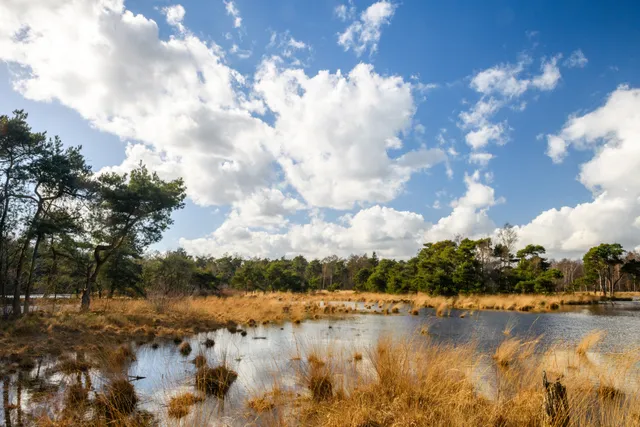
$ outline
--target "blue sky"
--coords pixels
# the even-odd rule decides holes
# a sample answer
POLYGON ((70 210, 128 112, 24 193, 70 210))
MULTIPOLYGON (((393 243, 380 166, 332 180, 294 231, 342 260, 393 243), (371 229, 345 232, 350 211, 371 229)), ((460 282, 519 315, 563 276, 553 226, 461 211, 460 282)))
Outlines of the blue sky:
POLYGON ((128 171, 141 160, 166 178, 184 177, 190 194, 186 209, 175 215, 175 224, 156 248, 162 250, 182 246, 194 254, 238 253, 247 256, 289 256, 300 253, 313 257, 377 251, 385 256, 404 258, 415 253, 423 242, 457 236, 490 236, 506 221, 518 226, 520 245, 534 242, 545 245, 553 257, 578 256, 592 245, 613 239, 631 250, 640 246, 640 93, 640 6, 634 2, 378 1, 170 1, 72 0, 22 2, 11 0, 0 7, 0 110, 4 115, 17 108, 28 110, 33 128, 59 135, 67 145, 81 145, 94 170, 128 171))

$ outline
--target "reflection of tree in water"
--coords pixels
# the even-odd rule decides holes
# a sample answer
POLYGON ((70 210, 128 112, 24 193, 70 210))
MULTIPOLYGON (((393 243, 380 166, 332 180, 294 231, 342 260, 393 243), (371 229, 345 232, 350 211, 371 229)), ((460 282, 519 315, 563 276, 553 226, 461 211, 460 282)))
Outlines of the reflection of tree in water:
POLYGON ((9 395, 10 379, 8 375, 3 378, 3 408, 4 412, 5 424, 7 427, 11 427, 11 422, 10 409, 11 411, 9 395))

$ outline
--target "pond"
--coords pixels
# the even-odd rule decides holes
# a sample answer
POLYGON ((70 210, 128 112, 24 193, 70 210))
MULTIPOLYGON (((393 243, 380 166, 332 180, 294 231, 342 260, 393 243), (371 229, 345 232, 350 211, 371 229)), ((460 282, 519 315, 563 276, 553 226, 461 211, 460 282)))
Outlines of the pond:
MULTIPOLYGON (((359 369, 366 369, 367 350, 382 337, 405 338, 417 341, 427 339, 420 333, 427 331, 429 339, 444 344, 464 344, 472 342, 480 354, 491 355, 507 336, 526 339, 541 338, 536 350, 541 352, 553 344, 575 344, 593 330, 606 330, 606 337, 589 356, 593 363, 604 365, 612 363, 607 357, 640 342, 640 301, 632 301, 573 308, 569 311, 552 313, 530 313, 495 311, 472 311, 452 310, 444 317, 437 317, 433 309, 424 308, 416 315, 409 314, 409 306, 404 306, 395 315, 357 314, 343 318, 312 320, 298 324, 266 325, 246 328, 246 335, 222 329, 185 338, 194 350, 184 357, 173 342, 134 346, 136 358, 128 367, 129 376, 138 379, 133 382, 140 400, 139 407, 157 415, 161 425, 179 425, 166 416, 166 406, 171 397, 182 392, 194 390, 196 368, 192 362, 196 355, 204 355, 211 366, 225 362, 239 374, 224 400, 211 397, 198 405, 180 425, 245 425, 247 421, 246 399, 271 389, 276 381, 279 387, 301 393, 295 374, 300 369, 310 351, 330 348, 334 354, 343 354, 345 360, 356 351, 364 354, 364 360, 359 369), (208 338, 214 340, 215 346, 208 348, 202 343, 208 338)), ((46 383, 55 385, 57 398, 40 404, 32 391, 25 387, 19 389, 15 376, 4 381, 0 388, 5 404, 0 410, 0 420, 17 422, 17 411, 26 419, 25 414, 55 413, 62 410, 65 386, 72 378, 56 372, 46 378, 46 383), (5 407, 16 404, 19 396, 21 411, 13 410, 11 418, 6 418, 5 407)), ((486 357, 478 366, 488 370, 473 374, 478 391, 491 399, 494 379, 485 372, 492 370, 492 358, 486 357)), ((80 381, 89 382, 93 390, 101 390, 107 375, 93 369, 80 381)), ((43 361, 28 377, 44 376, 54 361, 43 361)), ((631 380, 622 385, 637 392, 637 383, 631 380)), ((359 309, 365 308, 361 303, 344 303, 354 305, 359 309)), ((260 423, 254 414, 250 420, 260 423)), ((375 311, 379 308, 374 304, 370 310, 375 311)))

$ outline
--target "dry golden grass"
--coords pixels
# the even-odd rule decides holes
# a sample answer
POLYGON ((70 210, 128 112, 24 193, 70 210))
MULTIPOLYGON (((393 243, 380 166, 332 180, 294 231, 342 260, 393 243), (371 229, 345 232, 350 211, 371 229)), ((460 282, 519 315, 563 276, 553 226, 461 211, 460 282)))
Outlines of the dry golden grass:
POLYGON ((192 393, 188 392, 175 396, 169 401, 168 408, 168 413, 169 417, 173 418, 178 419, 185 417, 189 413, 191 406, 203 400, 203 398, 192 393))
POLYGON ((504 367, 508 366, 513 363, 520 349, 522 342, 518 339, 511 338, 503 341, 496 350, 493 357, 497 364, 504 367))
POLYGON ((586 335, 578 344, 576 348, 576 353, 580 355, 584 355, 592 348, 600 342, 605 337, 605 332, 600 330, 596 330, 598 331, 593 331, 586 335))
MULTIPOLYGON (((313 395, 296 402, 297 410, 286 425, 296 425, 336 427, 371 426, 458 426, 482 425, 495 426, 544 426, 543 407, 542 371, 550 368, 549 363, 557 362, 554 348, 545 354, 536 354, 531 350, 538 340, 524 342, 508 338, 504 358, 509 361, 509 369, 495 371, 495 397, 489 399, 480 393, 477 385, 472 378, 480 371, 487 369, 472 345, 453 346, 428 343, 418 347, 415 342, 398 342, 384 337, 371 351, 370 357, 374 374, 350 383, 352 387, 339 388, 334 381, 331 397, 319 398, 313 395)), ((569 416, 571 426, 637 426, 640 421, 640 400, 637 394, 629 395, 610 385, 596 384, 589 380, 592 374, 586 366, 574 372, 559 377, 568 390, 569 416)), ((631 351, 630 356, 637 363, 638 355, 631 351)), ((638 372, 636 365, 634 370, 625 371, 627 375, 638 372)), ((335 372, 325 372, 329 378, 336 377, 335 372)))

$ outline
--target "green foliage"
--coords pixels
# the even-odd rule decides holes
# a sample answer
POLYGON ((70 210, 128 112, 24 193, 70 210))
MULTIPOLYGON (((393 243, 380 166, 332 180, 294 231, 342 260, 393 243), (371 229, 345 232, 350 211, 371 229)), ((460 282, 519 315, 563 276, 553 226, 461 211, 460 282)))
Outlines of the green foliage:
POLYGON ((585 275, 590 282, 598 283, 601 291, 606 295, 608 293, 613 294, 615 290, 615 286, 622 277, 622 274, 617 273, 617 267, 621 266, 624 262, 622 257, 625 251, 620 244, 608 244, 604 243, 592 248, 584 255, 583 259, 585 275))

